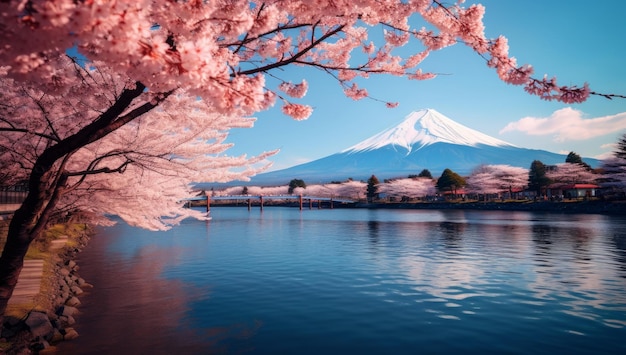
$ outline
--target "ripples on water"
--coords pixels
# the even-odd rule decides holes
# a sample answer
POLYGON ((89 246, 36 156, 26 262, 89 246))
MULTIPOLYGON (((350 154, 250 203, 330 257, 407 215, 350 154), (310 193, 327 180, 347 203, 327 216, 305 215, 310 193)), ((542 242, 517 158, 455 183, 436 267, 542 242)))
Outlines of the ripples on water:
POLYGON ((81 255, 81 275, 97 287, 84 298, 78 329, 82 337, 61 349, 69 353, 112 353, 123 349, 137 353, 240 353, 277 354, 360 353, 364 354, 464 352, 483 353, 618 353, 626 349, 626 220, 601 215, 566 215, 517 212, 362 210, 304 210, 276 208, 248 211, 244 208, 214 208, 212 222, 188 221, 166 233, 147 232, 122 225, 102 230, 81 255))

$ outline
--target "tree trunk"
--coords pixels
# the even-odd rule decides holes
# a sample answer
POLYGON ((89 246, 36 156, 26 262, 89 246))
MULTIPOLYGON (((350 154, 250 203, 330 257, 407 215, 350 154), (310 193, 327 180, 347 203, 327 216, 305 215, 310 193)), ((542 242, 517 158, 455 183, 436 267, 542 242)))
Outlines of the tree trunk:
POLYGON ((33 198, 27 198, 23 204, 15 213, 9 225, 6 243, 0 257, 0 321, 4 315, 8 302, 12 295, 16 285, 24 263, 24 258, 31 243, 36 238, 36 232, 30 228, 36 221, 36 204, 32 204, 33 198))
POLYGON ((24 257, 29 247, 31 241, 25 233, 20 233, 19 237, 10 239, 11 243, 10 244, 8 238, 0 260, 0 315, 4 315, 8 302, 12 295, 18 280, 24 261, 24 257))

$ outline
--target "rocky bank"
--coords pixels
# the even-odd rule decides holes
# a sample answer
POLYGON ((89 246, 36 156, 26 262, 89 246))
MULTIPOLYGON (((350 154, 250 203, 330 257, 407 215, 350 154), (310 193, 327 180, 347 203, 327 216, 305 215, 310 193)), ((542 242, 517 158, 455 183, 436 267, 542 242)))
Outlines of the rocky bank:
POLYGON ((46 278, 47 285, 42 285, 41 293, 36 300, 37 307, 21 319, 5 317, 0 337, 11 346, 5 350, 5 354, 56 354, 55 345, 63 341, 68 341, 79 337, 78 333, 73 327, 80 302, 79 298, 85 289, 93 287, 78 275, 79 267, 74 260, 88 241, 88 235, 84 234, 77 237, 70 246, 65 246, 58 250, 58 254, 52 256, 51 276, 46 278))

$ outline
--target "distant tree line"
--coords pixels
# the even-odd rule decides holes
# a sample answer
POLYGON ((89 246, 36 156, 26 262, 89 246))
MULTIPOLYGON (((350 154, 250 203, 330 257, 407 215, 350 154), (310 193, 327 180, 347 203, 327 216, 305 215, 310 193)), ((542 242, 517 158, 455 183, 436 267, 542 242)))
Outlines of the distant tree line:
POLYGON ((464 177, 449 169, 445 169, 436 180, 428 169, 424 169, 418 174, 411 174, 406 178, 385 179, 382 183, 374 174, 366 181, 354 181, 351 177, 344 181, 334 181, 328 184, 307 185, 303 179, 292 179, 285 187, 245 187, 241 190, 225 189, 222 194, 256 194, 260 195, 305 194, 318 196, 343 197, 355 199, 364 199, 368 202, 374 202, 383 197, 402 201, 440 195, 453 196, 471 194, 482 198, 507 194, 512 198, 516 193, 528 192, 536 196, 545 196, 551 186, 562 185, 592 184, 601 187, 604 195, 613 198, 626 198, 626 133, 617 142, 617 148, 612 157, 604 160, 599 168, 595 169, 583 161, 580 155, 572 151, 567 156, 564 163, 553 165, 547 165, 538 160, 534 160, 528 169, 506 165, 479 165, 469 175, 464 177))

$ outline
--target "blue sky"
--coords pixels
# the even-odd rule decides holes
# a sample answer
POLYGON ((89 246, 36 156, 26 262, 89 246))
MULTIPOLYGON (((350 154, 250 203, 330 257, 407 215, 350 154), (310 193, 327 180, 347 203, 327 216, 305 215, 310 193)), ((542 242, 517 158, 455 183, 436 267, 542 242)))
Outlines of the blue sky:
MULTIPOLYGON (((541 100, 524 92, 522 87, 508 85, 500 81, 494 71, 487 67, 484 60, 462 44, 431 54, 422 64, 423 69, 441 74, 437 78, 427 81, 416 81, 390 76, 374 76, 360 84, 366 87, 372 96, 385 101, 399 102, 398 108, 388 109, 383 103, 367 99, 354 101, 345 97, 339 85, 331 78, 316 70, 292 67, 276 74, 282 79, 297 82, 304 78, 309 82, 309 92, 300 102, 314 106, 314 113, 307 121, 294 121, 281 113, 279 105, 258 114, 254 129, 232 129, 229 140, 236 145, 227 152, 231 155, 246 154, 252 155, 277 148, 282 150, 271 159, 274 163, 270 170, 277 170, 321 158, 340 151, 400 122, 411 112, 429 107, 464 125, 521 147, 546 150, 566 154, 573 151, 584 157, 599 157, 611 151, 611 147, 626 130, 626 99, 609 100, 595 95, 583 104, 569 105, 541 100)), ((535 77, 556 76, 561 85, 581 85, 587 81, 593 91, 626 95, 626 22, 622 19, 626 11, 626 0, 607 0, 592 2, 581 0, 533 0, 519 1, 486 0, 478 2, 486 6, 485 22, 487 36, 493 38, 501 34, 508 36, 511 55, 517 58, 519 64, 531 64, 535 69, 535 77)))

